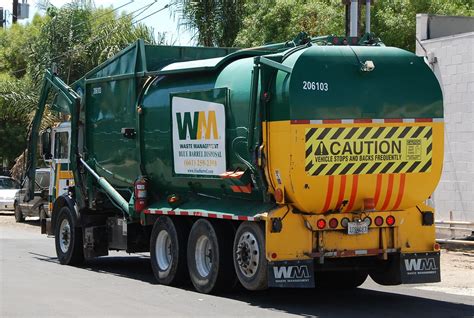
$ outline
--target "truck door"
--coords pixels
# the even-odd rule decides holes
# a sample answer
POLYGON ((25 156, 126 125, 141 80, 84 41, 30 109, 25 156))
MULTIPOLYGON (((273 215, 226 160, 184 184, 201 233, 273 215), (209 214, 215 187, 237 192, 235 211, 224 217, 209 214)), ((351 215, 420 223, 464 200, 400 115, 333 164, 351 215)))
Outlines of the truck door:
POLYGON ((69 186, 73 185, 73 174, 70 168, 70 152, 69 154, 71 140, 70 127, 70 123, 62 123, 59 127, 53 128, 52 135, 52 152, 53 156, 51 162, 51 170, 49 188, 50 202, 54 201, 59 196, 67 192, 69 186))

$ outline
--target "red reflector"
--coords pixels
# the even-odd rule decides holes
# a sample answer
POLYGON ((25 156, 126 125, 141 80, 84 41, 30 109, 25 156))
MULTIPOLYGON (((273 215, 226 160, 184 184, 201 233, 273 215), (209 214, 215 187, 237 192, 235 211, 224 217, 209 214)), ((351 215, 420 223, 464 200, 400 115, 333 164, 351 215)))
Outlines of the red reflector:
POLYGON ((441 248, 439 243, 435 243, 434 245, 434 249, 435 251, 439 251, 440 249, 441 248))
POLYGON ((382 217, 381 216, 377 216, 374 221, 375 225, 379 226, 383 225, 383 221, 384 222, 382 217))
POLYGON ((335 37, 336 38, 333 38, 332 42, 334 43, 332 44, 337 44, 339 41, 339 39, 335 37))
POLYGON ((272 253, 271 256, 273 259, 277 258, 277 254, 276 253, 272 253))
POLYGON ((318 229, 324 229, 326 226, 326 221, 324 219, 320 219, 317 221, 317 225, 318 229))
POLYGON ((387 217, 386 220, 387 225, 391 226, 395 224, 395 219, 394 217, 390 215, 390 216, 387 217))
POLYGON ((338 220, 336 218, 332 218, 331 220, 330 218, 329 225, 332 228, 336 228, 338 225, 338 220))
POLYGON ((282 190, 278 188, 275 192, 274 195, 276 202, 278 202, 278 203, 283 201, 283 192, 282 190))

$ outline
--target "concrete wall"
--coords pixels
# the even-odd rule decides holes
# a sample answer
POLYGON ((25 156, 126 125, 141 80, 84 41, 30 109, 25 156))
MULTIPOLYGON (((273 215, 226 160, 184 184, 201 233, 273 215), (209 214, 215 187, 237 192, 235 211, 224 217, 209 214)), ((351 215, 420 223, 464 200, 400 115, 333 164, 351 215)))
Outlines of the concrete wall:
MULTIPOLYGON (((434 203, 437 210, 437 219, 449 220, 449 212, 453 211, 454 219, 474 221, 474 70, 474 32, 458 33, 455 29, 456 24, 451 26, 450 31, 453 35, 434 38, 431 33, 431 38, 427 38, 427 28, 433 29, 433 22, 442 21, 442 25, 446 25, 448 20, 430 18, 426 15, 417 15, 417 43, 416 54, 422 56, 426 56, 442 87, 444 100, 445 124, 445 153, 443 173, 439 184, 433 196, 434 203)), ((460 29, 464 30, 465 26, 474 22, 474 18, 469 18, 470 22, 463 18, 460 29)))

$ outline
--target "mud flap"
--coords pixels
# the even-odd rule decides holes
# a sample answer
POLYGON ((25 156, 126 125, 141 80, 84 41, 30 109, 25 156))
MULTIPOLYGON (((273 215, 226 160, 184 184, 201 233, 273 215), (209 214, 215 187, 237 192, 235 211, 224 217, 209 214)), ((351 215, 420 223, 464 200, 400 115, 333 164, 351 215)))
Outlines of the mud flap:
POLYGON ((400 254, 400 271, 402 284, 410 284, 441 282, 440 271, 440 252, 431 252, 429 253, 414 253, 400 254))
POLYGON ((290 261, 268 262, 268 287, 293 288, 315 288, 314 275, 314 271, 313 260, 298 260, 294 261, 290 261))

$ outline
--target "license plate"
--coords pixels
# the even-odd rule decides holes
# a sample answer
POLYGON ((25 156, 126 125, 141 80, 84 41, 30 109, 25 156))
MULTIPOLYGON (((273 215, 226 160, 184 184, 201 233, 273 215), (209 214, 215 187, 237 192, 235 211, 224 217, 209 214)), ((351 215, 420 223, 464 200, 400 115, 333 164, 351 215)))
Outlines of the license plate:
POLYGON ((365 234, 368 233, 368 224, 364 222, 349 222, 348 225, 348 234, 351 235, 365 234))

